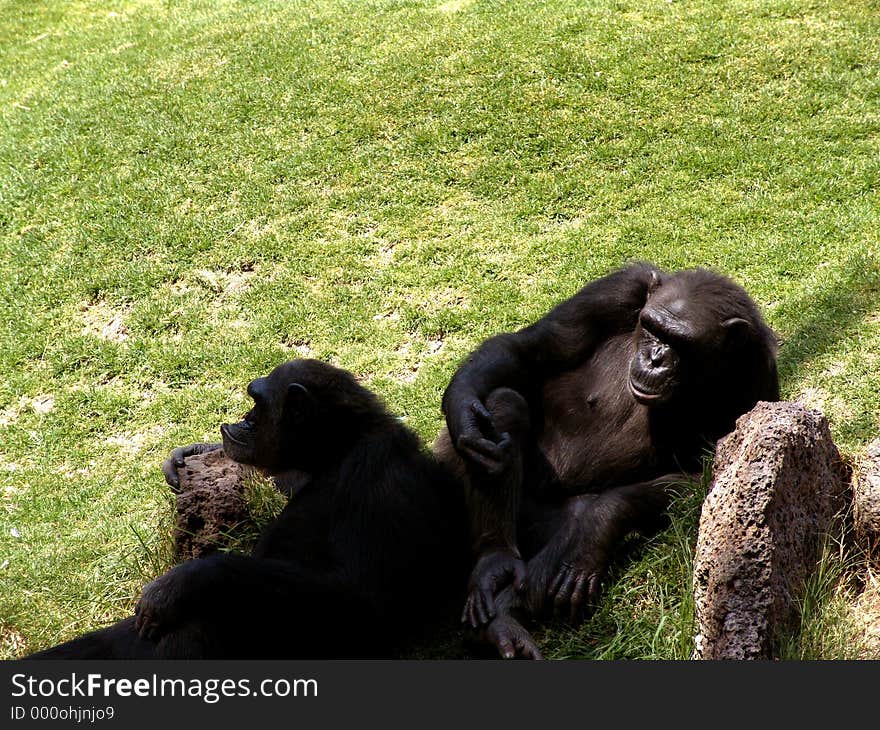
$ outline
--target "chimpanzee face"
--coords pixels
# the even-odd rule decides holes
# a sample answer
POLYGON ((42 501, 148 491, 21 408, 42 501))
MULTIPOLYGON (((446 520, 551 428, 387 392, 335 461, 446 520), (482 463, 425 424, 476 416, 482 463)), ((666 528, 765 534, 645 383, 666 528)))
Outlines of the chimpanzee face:
POLYGON ((254 404, 240 422, 221 425, 224 451, 235 461, 276 470, 289 468, 293 465, 284 463, 296 457, 291 452, 291 444, 298 442, 296 430, 302 423, 310 405, 310 396, 307 388, 296 380, 302 374, 297 372, 293 363, 285 363, 272 371, 268 376, 255 379, 248 385, 247 392, 254 404))
POLYGON ((670 343, 658 337, 642 325, 637 332, 637 351, 630 364, 630 390, 637 401, 647 406, 659 405, 672 399, 677 390, 680 376, 681 360, 679 353, 670 343))
POLYGON ((741 317, 725 317, 720 313, 717 296, 703 302, 709 293, 690 286, 684 275, 655 283, 643 308, 634 334, 636 350, 630 364, 629 385, 634 398, 640 403, 651 407, 665 404, 687 394, 701 394, 709 381, 715 382, 719 373, 724 371, 724 357, 740 339, 742 332, 751 326, 741 317))
POLYGON ((275 461, 273 445, 266 433, 277 434, 277 411, 267 378, 257 378, 248 385, 247 391, 254 403, 252 407, 239 422, 221 425, 221 432, 225 451, 234 461, 262 466, 267 466, 275 461))

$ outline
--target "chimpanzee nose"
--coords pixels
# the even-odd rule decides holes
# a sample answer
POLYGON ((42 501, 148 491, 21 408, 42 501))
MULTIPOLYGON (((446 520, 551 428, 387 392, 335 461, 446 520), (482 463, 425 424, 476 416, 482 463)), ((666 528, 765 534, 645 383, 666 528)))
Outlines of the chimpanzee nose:
POLYGON ((652 366, 657 367, 664 363, 667 347, 657 344, 652 346, 650 354, 650 358, 652 366))

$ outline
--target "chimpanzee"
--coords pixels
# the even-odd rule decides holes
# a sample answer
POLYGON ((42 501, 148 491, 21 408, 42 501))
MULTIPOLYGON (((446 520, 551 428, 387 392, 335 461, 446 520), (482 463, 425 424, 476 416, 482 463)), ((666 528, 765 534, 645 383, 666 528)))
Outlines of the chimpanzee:
POLYGON ((434 448, 465 484, 475 562, 461 621, 475 628, 505 656, 538 657, 539 653, 515 612, 536 617, 551 611, 577 622, 597 597, 601 581, 615 547, 630 531, 655 529, 668 503, 668 485, 699 469, 702 454, 759 400, 777 400, 776 338, 745 291, 728 279, 701 268, 665 274, 647 263, 636 263, 592 282, 529 327, 487 339, 457 370, 442 399, 447 426, 434 448))
MULTIPOLYGON (((293 658, 383 656, 410 630, 424 625, 452 600, 463 600, 469 565, 466 515, 459 482, 422 447, 418 437, 385 409, 379 400, 345 371, 315 360, 294 360, 251 382, 247 390, 255 405, 238 423, 222 425, 223 449, 233 460, 258 466, 271 475, 309 475, 277 519, 263 533, 251 556, 223 552, 183 563, 145 586, 134 617, 37 654, 42 658, 293 658)), ((172 475, 179 457, 219 445, 201 444, 176 450, 165 472, 172 475)))

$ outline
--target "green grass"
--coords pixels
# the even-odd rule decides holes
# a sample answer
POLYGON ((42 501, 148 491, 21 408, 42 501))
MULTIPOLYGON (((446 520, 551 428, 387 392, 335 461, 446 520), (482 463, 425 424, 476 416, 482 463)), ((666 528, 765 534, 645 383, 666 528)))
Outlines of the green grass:
MULTIPOLYGON (((425 2, 137 1, 97 2, 6 0, 0 4, 0 576, 0 657, 40 647, 127 615, 143 582, 159 569, 170 504, 158 467, 172 446, 216 437, 218 423, 243 412, 245 383, 285 359, 307 353, 353 370, 429 441, 440 426, 439 398, 458 361, 485 336, 526 324, 587 281, 631 259, 650 259, 667 268, 707 264, 734 277, 753 294, 782 338, 783 394, 824 408, 840 447, 852 453, 876 434, 880 409, 880 44, 880 13, 874 0, 609 1, 425 2)), ((553 629, 541 639, 560 654, 674 656, 688 654, 680 630, 666 632, 681 611, 678 581, 676 544, 694 540, 690 520, 686 531, 646 545, 594 621, 577 634, 553 629), (625 602, 631 615, 613 614, 613 602, 625 602)))
POLYGON ((865 575, 861 556, 850 547, 830 537, 826 542, 816 571, 807 579, 802 596, 798 600, 797 621, 792 631, 780 637, 778 656, 784 660, 850 660, 877 657, 876 642, 869 642, 854 610, 861 587, 859 578, 865 575))

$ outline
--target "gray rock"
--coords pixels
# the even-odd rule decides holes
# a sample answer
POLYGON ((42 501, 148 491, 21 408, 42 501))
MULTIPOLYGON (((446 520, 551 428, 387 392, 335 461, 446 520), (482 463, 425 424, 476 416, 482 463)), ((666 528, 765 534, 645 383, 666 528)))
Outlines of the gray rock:
POLYGON ((869 444, 864 453, 857 460, 853 478, 853 512, 855 537, 858 545, 864 549, 869 556, 876 559, 880 553, 880 438, 869 444))
POLYGON ((830 434, 826 417, 795 402, 761 403, 738 420, 735 431, 720 441, 716 449, 713 484, 702 508, 694 565, 694 586, 696 629, 694 659, 755 659, 772 657, 774 637, 796 616, 796 603, 804 582, 814 568, 820 555, 821 539, 848 503, 848 474, 830 434))

